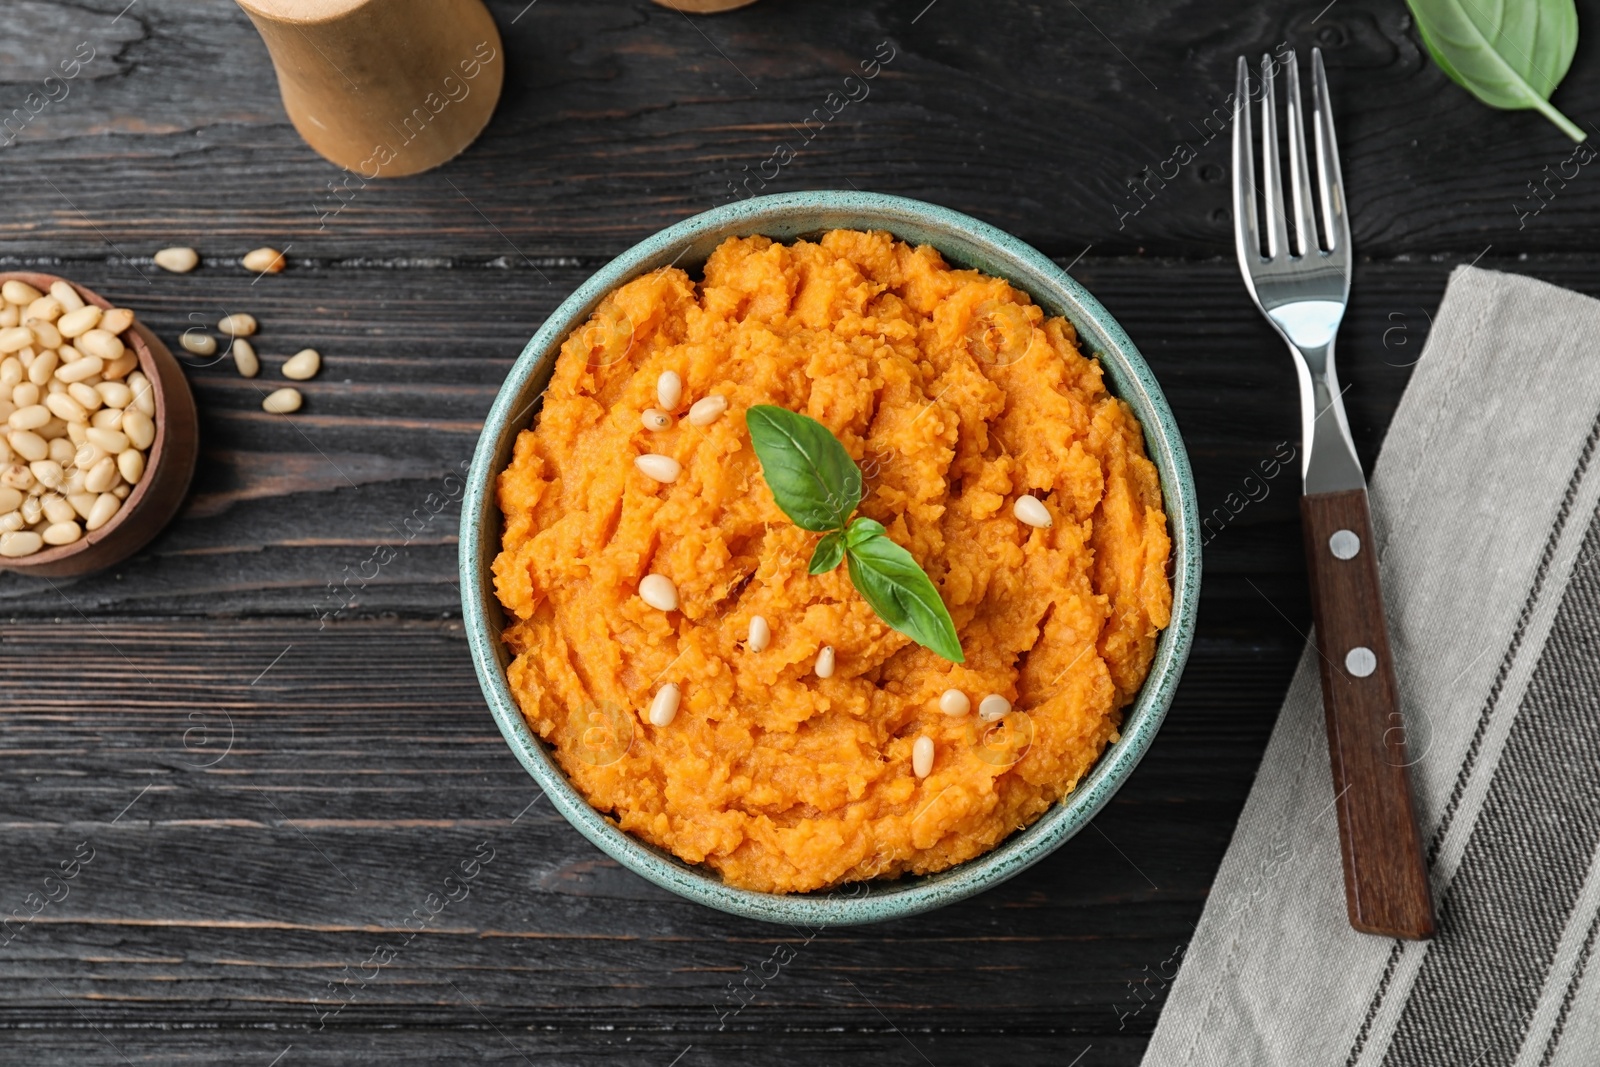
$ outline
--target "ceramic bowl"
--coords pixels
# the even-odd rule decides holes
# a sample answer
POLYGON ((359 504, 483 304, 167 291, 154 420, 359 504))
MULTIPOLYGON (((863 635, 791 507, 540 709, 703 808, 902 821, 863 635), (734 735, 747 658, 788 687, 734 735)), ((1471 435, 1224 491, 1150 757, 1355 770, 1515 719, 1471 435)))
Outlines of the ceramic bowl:
POLYGON ((716 208, 667 228, 628 250, 594 275, 556 310, 523 350, 496 398, 477 447, 463 503, 460 551, 464 621, 479 679, 493 715, 512 750, 555 807, 592 843, 635 873, 690 900, 745 917, 811 926, 862 923, 908 916, 970 897, 1028 868, 1072 837, 1107 803, 1145 754, 1169 706, 1192 642, 1200 580, 1198 509, 1188 459, 1171 411, 1145 362, 1123 330, 1098 302, 1051 260, 1013 236, 965 215, 916 200, 870 193, 826 191, 760 197, 716 208), (516 435, 533 422, 562 342, 610 291, 640 275, 675 262, 695 273, 715 247, 728 237, 761 234, 782 242, 836 228, 886 230, 908 243, 933 245, 953 264, 1004 278, 1026 293, 1050 315, 1065 315, 1077 328, 1081 347, 1099 357, 1113 392, 1131 405, 1144 427, 1147 452, 1159 471, 1173 546, 1172 622, 1162 635, 1145 685, 1125 714, 1121 735, 1072 793, 1027 828, 984 855, 937 874, 855 885, 813 894, 770 894, 728 887, 710 867, 690 865, 621 831, 576 792, 543 743, 530 731, 507 684, 508 651, 499 637, 504 619, 493 589, 491 565, 499 550, 503 523, 493 490, 498 473, 507 465, 516 435))
MULTIPOLYGON (((139 551, 169 523, 183 502, 193 476, 198 453, 198 420, 196 406, 183 369, 163 343, 138 320, 119 336, 127 348, 138 354, 139 368, 150 381, 156 408, 156 434, 147 456, 146 471, 115 515, 104 525, 69 545, 48 547, 27 557, 0 558, 0 569, 38 577, 73 577, 110 567, 139 551)), ((98 293, 65 278, 34 272, 0 272, 0 282, 18 279, 45 293, 55 281, 68 281, 85 302, 108 310, 112 305, 98 293)))

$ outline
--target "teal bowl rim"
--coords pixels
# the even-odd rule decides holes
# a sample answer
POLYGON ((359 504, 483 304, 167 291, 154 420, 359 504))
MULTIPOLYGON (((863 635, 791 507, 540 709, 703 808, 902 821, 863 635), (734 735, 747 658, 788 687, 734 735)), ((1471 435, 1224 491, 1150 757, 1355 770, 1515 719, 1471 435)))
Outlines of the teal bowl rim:
POLYGON ((854 191, 815 191, 759 197, 717 207, 660 231, 612 260, 569 296, 534 335, 512 367, 485 421, 464 493, 459 547, 464 626, 476 671, 492 714, 510 748, 556 809, 588 840, 629 870, 682 897, 726 912, 763 921, 816 926, 859 924, 915 915, 971 896, 1022 872, 1079 832, 1125 782, 1149 747, 1170 705, 1192 643, 1200 583, 1199 509, 1188 458, 1170 408, 1150 370, 1125 332, 1103 306, 1054 262, 1016 237, 962 213, 909 198, 854 191), (833 228, 888 230, 901 240, 935 246, 951 263, 1008 279, 1051 315, 1065 315, 1077 328, 1081 345, 1098 356, 1116 394, 1133 407, 1144 428, 1147 452, 1158 468, 1173 547, 1173 608, 1143 688, 1126 712, 1121 735, 1071 793, 1028 827, 985 854, 941 872, 883 883, 854 883, 826 893, 780 895, 733 888, 708 867, 693 866, 620 830, 584 800, 527 725, 506 681, 508 656, 499 635, 501 618, 490 566, 499 549, 501 518, 492 488, 518 432, 530 423, 562 341, 612 289, 646 272, 674 263, 698 266, 724 237, 762 234, 783 241, 833 228))

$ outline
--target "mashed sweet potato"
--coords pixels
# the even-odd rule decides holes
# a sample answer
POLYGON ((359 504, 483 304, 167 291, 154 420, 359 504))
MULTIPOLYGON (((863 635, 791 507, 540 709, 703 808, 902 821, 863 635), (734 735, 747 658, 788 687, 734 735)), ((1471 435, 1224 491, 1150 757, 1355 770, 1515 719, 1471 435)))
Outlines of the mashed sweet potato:
POLYGON ((907 246, 885 233, 833 231, 816 243, 731 238, 712 255, 699 286, 681 269, 663 268, 620 287, 563 346, 535 428, 522 432, 497 488, 506 523, 494 578, 509 620, 510 684, 532 729, 548 743, 576 788, 623 829, 695 863, 710 864, 730 885, 772 892, 807 891, 855 879, 939 870, 986 852, 1071 790, 1118 732, 1122 708, 1140 688, 1170 610, 1169 541, 1158 481, 1132 410, 1105 390, 1098 362, 1079 353, 1071 324, 1050 318, 1004 281, 948 266, 933 248, 907 246), (862 468, 866 487, 859 512, 881 521, 932 577, 955 622, 967 661, 951 664, 882 623, 852 585, 844 567, 815 578, 806 569, 818 535, 795 527, 775 505, 749 441, 743 411, 764 402, 804 413, 829 426, 862 468), (677 422, 657 432, 640 425, 667 369, 684 382, 677 422), (637 585, 651 571, 676 583, 680 610, 664 612, 642 602, 637 585), (682 688, 681 710, 661 729, 644 717, 656 689, 670 681, 682 688), (666 485, 643 476, 632 459, 649 451, 678 459, 682 476, 666 485), (1019 523, 1011 504, 1031 491, 1054 517, 1048 530, 1019 523), (703 428, 681 418, 695 399, 722 393, 729 409, 703 428), (980 723, 976 706, 989 693, 1006 696, 1017 710, 996 724, 980 723), (915 777, 911 749, 922 734, 937 745, 932 773, 915 777), (938 698, 951 687, 968 694, 973 710, 960 718, 941 714, 938 698), (744 646, 752 614, 771 623, 771 645, 758 653, 744 646), (819 679, 812 667, 823 644, 837 649, 836 673, 819 679))

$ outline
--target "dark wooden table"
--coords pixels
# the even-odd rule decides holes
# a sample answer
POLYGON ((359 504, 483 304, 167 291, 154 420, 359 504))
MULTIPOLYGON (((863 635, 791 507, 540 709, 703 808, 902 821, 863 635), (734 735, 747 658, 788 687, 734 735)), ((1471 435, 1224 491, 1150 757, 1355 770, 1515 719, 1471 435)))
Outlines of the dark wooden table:
MULTIPOLYGON (((8 0, 0 43, 0 114, 9 113, 86 41, 95 56, 0 152, 0 263, 63 272, 136 309, 166 339, 225 310, 255 313, 268 366, 309 344, 326 358, 292 424, 260 412, 258 390, 220 366, 193 370, 205 449, 187 510, 148 551, 111 572, 71 582, 0 578, 0 911, 29 915, 57 864, 88 854, 65 899, 50 901, 0 949, 0 1060, 8 1064, 458 1062, 589 1064, 1134 1064, 1139 1058, 1241 808, 1308 623, 1293 471, 1262 482, 1259 465, 1297 442, 1290 360, 1244 296, 1232 258, 1226 137, 1216 137, 1237 54, 1319 44, 1328 56, 1360 261, 1340 352, 1353 431, 1366 462, 1374 457, 1451 268, 1472 261, 1599 294, 1600 179, 1568 163, 1573 148, 1542 118, 1487 110, 1428 63, 1400 0, 1204 5, 1168 0, 1100 4, 962 0, 766 0, 733 14, 695 21, 640 0, 492 0, 510 68, 501 108, 481 141, 444 169, 333 199, 337 171, 302 145, 282 113, 266 53, 241 12, 218 0, 8 0), (610 862, 543 805, 486 714, 459 625, 454 502, 407 542, 400 529, 468 456, 497 386, 531 331, 594 268, 657 228, 717 204, 886 40, 895 53, 881 75, 786 166, 770 190, 853 187, 918 196, 995 222, 1059 259, 1122 320, 1168 390, 1214 521, 1195 653, 1164 730, 1135 776, 1092 827, 1022 877, 967 903, 900 923, 801 934, 708 911, 655 888, 610 862), (412 936, 401 922, 472 855, 493 855, 461 898, 412 936), (331 592, 383 543, 399 555, 324 627, 331 592), (289 248, 292 270, 254 285, 236 257, 263 243, 289 248), (175 242, 201 248, 205 267, 183 278, 153 269, 150 253, 175 242), (769 958, 781 942, 795 955, 773 978, 769 958)), ((1580 122, 1600 109, 1600 58, 1590 36, 1557 100, 1580 122)))

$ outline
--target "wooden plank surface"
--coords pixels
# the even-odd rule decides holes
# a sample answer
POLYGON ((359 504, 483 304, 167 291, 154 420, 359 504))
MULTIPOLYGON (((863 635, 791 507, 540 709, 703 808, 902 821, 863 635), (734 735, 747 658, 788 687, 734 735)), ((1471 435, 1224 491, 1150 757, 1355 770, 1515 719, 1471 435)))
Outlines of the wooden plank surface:
MULTIPOLYGON (((1232 259, 1225 139, 1215 135, 1237 54, 1320 44, 1328 57, 1360 259, 1339 353, 1353 431, 1370 466, 1452 267, 1473 260, 1600 295, 1592 249, 1600 188, 1569 162, 1573 149, 1542 119, 1483 108, 1426 61, 1402 5, 1385 0, 1279 1, 1217 13, 1169 0, 1100 6, 964 0, 764 0, 735 14, 695 21, 642 0, 491 0, 507 51, 507 91, 485 136, 447 169, 334 194, 342 174, 306 149, 285 121, 261 43, 231 0, 12 0, 0 46, 0 119, 24 107, 20 134, 0 138, 0 263, 64 272, 135 308, 166 340, 232 310, 256 314, 266 374, 251 384, 221 366, 192 366, 204 444, 194 494, 177 522, 141 556, 107 574, 51 585, 0 574, 0 914, 39 912, 0 935, 0 1063, 462 1063, 574 1064, 1136 1064, 1236 821, 1309 622, 1293 469, 1261 478, 1298 433, 1288 357, 1243 295, 1232 259), (1054 255, 1122 321, 1164 384, 1189 448, 1209 525, 1200 633, 1174 708, 1150 754, 1105 814, 1048 860, 982 898, 903 922, 808 935, 718 915, 653 888, 607 860, 542 805, 487 716, 459 630, 454 483, 502 376, 535 328, 596 267, 661 226, 722 202, 886 40, 895 52, 865 97, 831 117, 765 191, 857 187, 920 197, 979 215, 1054 255), (293 420, 262 415, 259 398, 283 357, 311 344, 326 361, 293 420), (417 934, 403 924, 483 842, 494 858, 417 934), (84 46, 94 51, 65 96, 29 116, 27 95, 84 46), (288 247, 293 269, 255 284, 232 260, 263 242, 288 247), (347 606, 329 594, 383 543, 402 550, 347 606), (185 278, 155 271, 147 257, 168 243, 197 244, 207 265, 185 278), (782 942, 796 957, 761 987, 763 966, 782 942)), ((1579 119, 1600 105, 1600 47, 1586 38, 1556 101, 1579 119)))
MULTIPOLYGON (((81 611, 218 615, 267 612, 289 615, 455 612, 459 483, 445 479, 470 457, 481 421, 511 363, 545 316, 590 273, 589 265, 532 270, 465 265, 399 269, 359 266, 295 269, 255 285, 244 272, 204 271, 181 277, 156 272, 145 285, 127 266, 74 262, 71 275, 136 310, 176 350, 183 330, 233 311, 249 311, 262 323, 255 341, 266 369, 258 380, 240 379, 226 360, 188 361, 202 421, 202 453, 193 494, 178 520, 135 561, 106 573, 73 580, 0 578, 0 613, 18 616, 81 611), (307 406, 291 419, 262 413, 260 403, 284 358, 308 344, 324 353, 324 372, 303 387, 307 406), (361 570, 380 543, 401 550, 345 607, 327 589, 361 570)), ((1247 302, 1232 262, 1120 258, 1082 259, 1073 271, 1120 319, 1153 366, 1172 402, 1196 468, 1200 498, 1209 515, 1245 490, 1243 480, 1297 435, 1294 381, 1286 351, 1247 302)), ((1361 264, 1340 355, 1353 429, 1368 464, 1420 348, 1452 261, 1361 264)), ((1238 569, 1298 572, 1293 470, 1288 470, 1208 548, 1207 596, 1238 569), (1266 561, 1261 558, 1260 529, 1283 541, 1266 561)), ((1553 258, 1510 265, 1600 293, 1600 269, 1553 258)))
POLYGON ((88 1019, 115 1043, 139 1042, 154 1013, 167 1026, 271 1032, 304 1047, 359 1048, 363 1032, 396 1024, 423 1027, 444 1047, 485 1022, 527 1035, 530 1047, 588 1049, 574 1063, 632 1031, 641 1063, 694 1042, 709 1062, 745 1063, 741 1035, 770 1034, 808 1062, 913 1062, 889 1025, 934 1048, 1017 1040, 1043 1063, 1081 1047, 1148 1033, 1159 983, 1137 986, 1186 942, 1284 682, 1259 669, 1264 649, 1226 640, 1203 640, 1167 727, 1130 784, 1088 831, 1026 874, 975 900, 902 922, 808 933, 725 916, 678 899, 622 870, 587 844, 544 804, 485 714, 457 622, 337 622, 323 630, 292 620, 104 620, 0 628, 6 905, 21 912, 0 955, 0 1042, 40 1057, 88 1019), (727 987, 757 973, 780 942, 797 953, 743 1009, 727 987), (457 897, 416 933, 402 922, 433 893, 457 897), (29 892, 58 897, 30 919, 29 892), (57 868, 76 854, 89 859, 66 881, 57 868), (87 664, 83 672, 40 671, 42 662, 87 664), (360 967, 382 946, 396 953, 387 965, 360 967), (471 879, 461 879, 461 862, 486 857, 471 879))
MULTIPOLYGON (((799 154, 764 191, 854 186, 921 197, 982 216, 1056 255, 1140 253, 1214 256, 1230 246, 1226 137, 1219 137, 1237 55, 1323 46, 1333 82, 1357 249, 1368 255, 1588 250, 1584 229, 1600 218, 1600 186, 1578 165, 1559 168, 1573 148, 1550 123, 1481 106, 1425 58, 1403 5, 1386 0, 1257 3, 1219 19, 1170 0, 1136 0, 1091 12, 1085 5, 937 0, 765 0, 735 14, 695 21, 642 0, 493 0, 507 55, 507 88, 485 137, 443 171, 333 194, 342 175, 299 142, 278 104, 266 55, 241 11, 225 0, 11 0, 13 33, 0 74, 0 100, 10 112, 83 42, 95 50, 64 98, 45 107, 17 136, 0 171, 0 237, 12 255, 146 256, 175 237, 187 237, 209 255, 236 255, 267 239, 314 258, 449 256, 609 256, 663 225, 733 198, 731 190, 785 142, 799 154), (887 40, 895 58, 809 139, 796 130, 887 40), (1547 165, 1558 178, 1533 199, 1547 165), (1195 159, 1176 162, 1185 143, 1195 159)), ((1578 117, 1600 111, 1600 44, 1586 36, 1556 102, 1578 117)))

